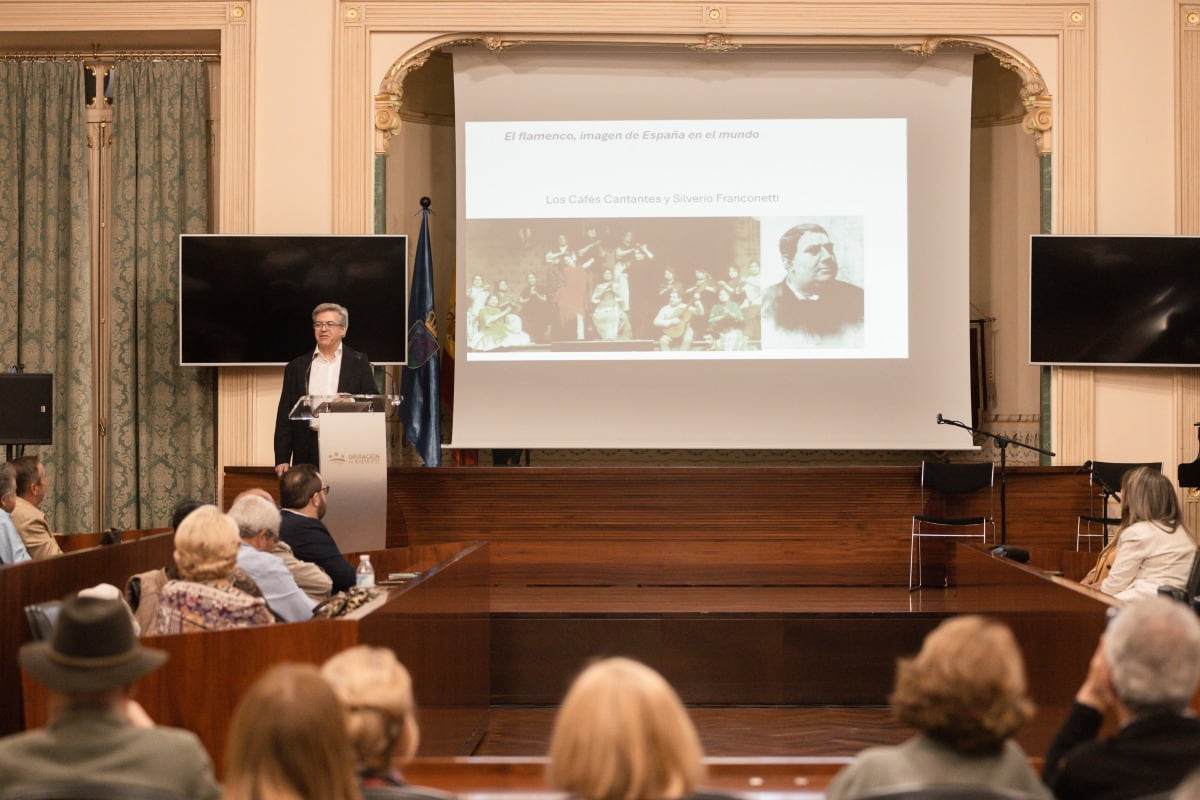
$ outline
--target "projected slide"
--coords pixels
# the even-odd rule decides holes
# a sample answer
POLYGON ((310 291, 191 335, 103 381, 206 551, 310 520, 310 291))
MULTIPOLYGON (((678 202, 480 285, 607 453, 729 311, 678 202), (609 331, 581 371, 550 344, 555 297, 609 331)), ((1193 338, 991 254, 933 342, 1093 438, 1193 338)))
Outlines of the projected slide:
POLYGON ((969 418, 969 169, 973 54, 949 53, 922 58, 896 53, 696 53, 637 48, 537 48, 534 44, 501 52, 455 48, 456 348, 453 447, 661 448, 955 449, 974 446, 957 428, 936 424, 936 417, 969 418))
POLYGON ((834 358, 903 358, 908 355, 907 170, 906 120, 876 119, 466 122, 465 285, 460 285, 459 308, 465 310, 468 361, 834 358))

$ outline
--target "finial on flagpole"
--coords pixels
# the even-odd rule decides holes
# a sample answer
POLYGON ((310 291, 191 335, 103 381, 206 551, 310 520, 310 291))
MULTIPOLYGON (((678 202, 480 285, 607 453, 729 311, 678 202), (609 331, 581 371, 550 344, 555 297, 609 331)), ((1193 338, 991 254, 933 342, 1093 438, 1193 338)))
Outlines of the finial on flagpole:
POLYGON ((423 209, 429 209, 431 204, 431 200, 428 196, 424 196, 420 198, 419 203, 423 209))

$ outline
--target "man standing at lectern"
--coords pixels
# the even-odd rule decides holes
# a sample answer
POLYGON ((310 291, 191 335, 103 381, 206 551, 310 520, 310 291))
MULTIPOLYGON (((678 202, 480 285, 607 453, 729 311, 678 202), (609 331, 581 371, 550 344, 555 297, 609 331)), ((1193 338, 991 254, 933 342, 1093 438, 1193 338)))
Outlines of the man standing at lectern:
POLYGON ((348 326, 348 310, 336 303, 322 303, 313 310, 312 319, 316 348, 286 364, 274 435, 275 471, 280 477, 293 465, 305 463, 319 465, 316 421, 290 421, 288 416, 296 401, 304 395, 377 394, 371 365, 366 355, 343 345, 348 326))

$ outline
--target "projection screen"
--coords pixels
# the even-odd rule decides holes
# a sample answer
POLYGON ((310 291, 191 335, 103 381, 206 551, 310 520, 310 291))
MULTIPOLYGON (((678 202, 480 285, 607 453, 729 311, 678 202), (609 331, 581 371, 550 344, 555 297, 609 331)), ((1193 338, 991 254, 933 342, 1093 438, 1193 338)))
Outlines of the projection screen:
POLYGON ((969 420, 968 308, 969 144, 972 55, 952 54, 919 59, 908 55, 603 52, 545 48, 501 53, 454 51, 458 195, 454 447, 965 449, 973 445, 960 429, 936 424, 937 415, 969 420))

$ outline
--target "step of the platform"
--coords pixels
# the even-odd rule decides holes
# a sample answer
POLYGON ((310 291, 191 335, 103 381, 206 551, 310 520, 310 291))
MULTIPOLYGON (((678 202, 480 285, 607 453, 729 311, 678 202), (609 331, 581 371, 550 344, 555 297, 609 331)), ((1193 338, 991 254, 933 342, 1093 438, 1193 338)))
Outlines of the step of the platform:
POLYGON ((898 587, 613 587, 495 587, 492 591, 492 705, 553 705, 560 699, 571 679, 592 658, 614 655, 630 656, 646 663, 663 673, 688 704, 704 705, 882 705, 890 691, 896 657, 917 651, 924 636, 946 615, 953 602, 945 590, 910 593, 898 587))
MULTIPOLYGON (((852 756, 865 747, 898 743, 911 735, 911 731, 895 720, 887 707, 692 707, 688 710, 700 736, 706 755, 716 757, 829 757, 852 756)), ((538 756, 547 753, 555 708, 499 707, 490 708, 488 730, 475 751, 475 756, 538 756)))

